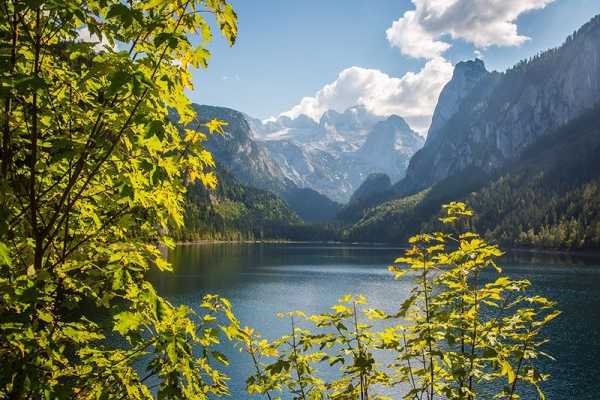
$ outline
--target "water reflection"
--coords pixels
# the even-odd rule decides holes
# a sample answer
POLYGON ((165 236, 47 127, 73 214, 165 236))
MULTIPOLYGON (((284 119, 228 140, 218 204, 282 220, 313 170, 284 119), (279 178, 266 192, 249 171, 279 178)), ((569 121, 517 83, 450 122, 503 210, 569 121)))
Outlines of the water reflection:
MULTIPOLYGON (((228 297, 233 303, 242 323, 254 326, 266 336, 272 338, 284 333, 288 328, 286 323, 275 318, 275 312, 302 309, 311 313, 324 312, 344 293, 365 294, 371 306, 393 312, 410 288, 409 282, 395 282, 387 272, 386 266, 403 251, 397 247, 329 246, 302 244, 235 244, 179 246, 168 255, 175 268, 174 274, 158 273, 151 276, 161 293, 176 303, 184 303, 196 307, 203 293, 215 293, 228 297)), ((563 313, 551 326, 549 333, 552 340, 545 349, 557 358, 557 362, 544 364, 544 369, 553 375, 553 380, 545 386, 548 399, 595 400, 599 382, 596 374, 600 367, 600 262, 597 255, 579 255, 521 252, 513 252, 503 257, 502 264, 507 274, 516 279, 527 278, 533 282, 532 292, 557 300, 563 313)), ((233 399, 248 398, 243 392, 243 380, 249 366, 238 354, 232 353, 234 360, 229 372, 232 377, 233 399)), ((537 399, 533 393, 526 393, 525 399, 537 399)))

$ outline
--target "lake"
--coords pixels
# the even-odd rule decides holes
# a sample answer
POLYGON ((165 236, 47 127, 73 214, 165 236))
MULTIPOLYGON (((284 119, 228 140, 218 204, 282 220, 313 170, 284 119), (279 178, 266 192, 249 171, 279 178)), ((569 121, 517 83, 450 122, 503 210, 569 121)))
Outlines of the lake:
MULTIPOLYGON (((392 312, 410 289, 410 282, 395 281, 387 271, 387 265, 403 251, 397 248, 335 245, 295 244, 199 244, 179 246, 168 254, 176 272, 156 274, 152 278, 160 293, 176 304, 187 304, 197 309, 203 294, 212 293, 224 296, 231 300, 242 323, 253 326, 266 337, 271 339, 288 331, 287 321, 277 319, 274 314, 281 311, 302 310, 312 313, 324 312, 344 294, 363 294, 368 298, 369 306, 392 312)), ((545 350, 557 358, 556 362, 544 362, 543 369, 552 375, 552 379, 544 385, 547 400, 597 400, 600 389, 600 258, 596 256, 556 255, 518 252, 504 257, 502 264, 505 272, 513 278, 527 278, 533 283, 532 294, 540 294, 557 301, 563 314, 546 331, 551 340, 545 350)), ((250 366, 244 354, 229 352, 233 363, 225 370, 231 377, 232 399, 246 399, 243 382, 250 366)), ((534 394, 525 394, 524 399, 536 399, 534 394)))

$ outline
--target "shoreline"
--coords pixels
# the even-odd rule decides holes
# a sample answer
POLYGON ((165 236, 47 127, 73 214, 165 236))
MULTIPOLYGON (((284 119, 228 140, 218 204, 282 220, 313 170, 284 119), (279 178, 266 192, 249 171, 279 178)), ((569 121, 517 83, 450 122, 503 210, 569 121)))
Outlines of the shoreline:
POLYGON ((320 244, 343 245, 375 246, 373 247, 387 246, 402 247, 402 246, 381 242, 355 242, 333 241, 317 241, 293 240, 263 239, 265 240, 206 240, 184 241, 178 241, 174 243, 179 246, 216 244, 320 244))
MULTIPOLYGON (((202 245, 223 244, 310 244, 333 245, 362 246, 383 247, 406 248, 406 246, 382 242, 356 242, 334 241, 317 241, 295 240, 274 239, 252 240, 208 240, 182 241, 174 243, 178 246, 202 245)), ((568 255, 600 257, 600 249, 581 249, 569 250, 559 249, 537 248, 515 247, 505 249, 505 253, 530 253, 556 255, 568 255)))
POLYGON ((600 257, 600 249, 578 249, 572 250, 540 248, 520 248, 511 248, 506 250, 507 253, 530 253, 543 254, 554 255, 577 256, 583 256, 600 257))

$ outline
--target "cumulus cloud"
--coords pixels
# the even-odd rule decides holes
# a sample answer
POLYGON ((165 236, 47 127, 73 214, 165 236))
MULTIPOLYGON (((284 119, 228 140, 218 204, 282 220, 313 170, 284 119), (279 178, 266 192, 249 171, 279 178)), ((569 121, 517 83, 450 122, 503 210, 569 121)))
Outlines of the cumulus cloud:
POLYGON ((404 55, 428 60, 419 72, 410 72, 402 77, 392 77, 378 70, 358 67, 351 67, 340 72, 336 80, 324 86, 313 96, 304 98, 290 110, 282 114, 294 118, 303 113, 316 120, 328 109, 340 111, 354 105, 363 105, 371 112, 377 115, 397 114, 406 119, 413 129, 423 133, 428 129, 439 94, 446 83, 452 78, 453 66, 442 57, 443 53, 451 47, 451 40, 461 39, 475 45, 475 56, 482 58, 481 51, 490 46, 514 46, 522 44, 530 38, 518 33, 516 21, 523 13, 544 8, 555 0, 412 0, 415 9, 407 11, 386 30, 387 39, 392 46, 399 48, 404 55))
POLYGON ((520 15, 529 11, 542 9, 555 0, 412 0, 416 10, 407 11, 387 29, 386 36, 391 45, 400 49, 403 54, 413 57, 430 59, 440 56, 452 45, 444 40, 448 36, 453 39, 462 39, 471 43, 478 48, 485 48, 493 45, 504 46, 514 46, 519 45, 530 39, 526 36, 519 34, 515 22, 520 15))
POLYGON ((451 77, 453 72, 453 65, 441 57, 429 60, 419 72, 410 72, 399 78, 390 76, 380 70, 355 67, 348 68, 339 73, 337 79, 323 87, 313 97, 304 97, 298 104, 288 111, 282 114, 294 118, 303 113, 317 121, 327 109, 342 111, 349 107, 356 105, 362 105, 369 111, 376 115, 387 115, 396 114, 404 117, 411 127, 420 132, 425 132, 430 124, 432 115, 440 92, 451 77))

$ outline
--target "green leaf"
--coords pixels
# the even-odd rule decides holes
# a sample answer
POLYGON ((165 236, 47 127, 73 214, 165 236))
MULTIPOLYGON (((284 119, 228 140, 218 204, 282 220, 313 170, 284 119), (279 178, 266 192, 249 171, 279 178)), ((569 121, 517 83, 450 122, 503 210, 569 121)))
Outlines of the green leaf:
POLYGON ((5 243, 1 242, 0 243, 0 265, 12 266, 12 260, 10 256, 10 252, 8 247, 7 247, 5 243))
POLYGON ((133 312, 126 311, 118 314, 114 317, 114 325, 113 329, 123 335, 125 335, 131 331, 137 329, 140 325, 143 319, 141 315, 133 312))
POLYGON ((227 366, 228 364, 229 366, 229 361, 225 355, 220 352, 216 351, 211 351, 212 356, 218 361, 222 364, 227 366))

